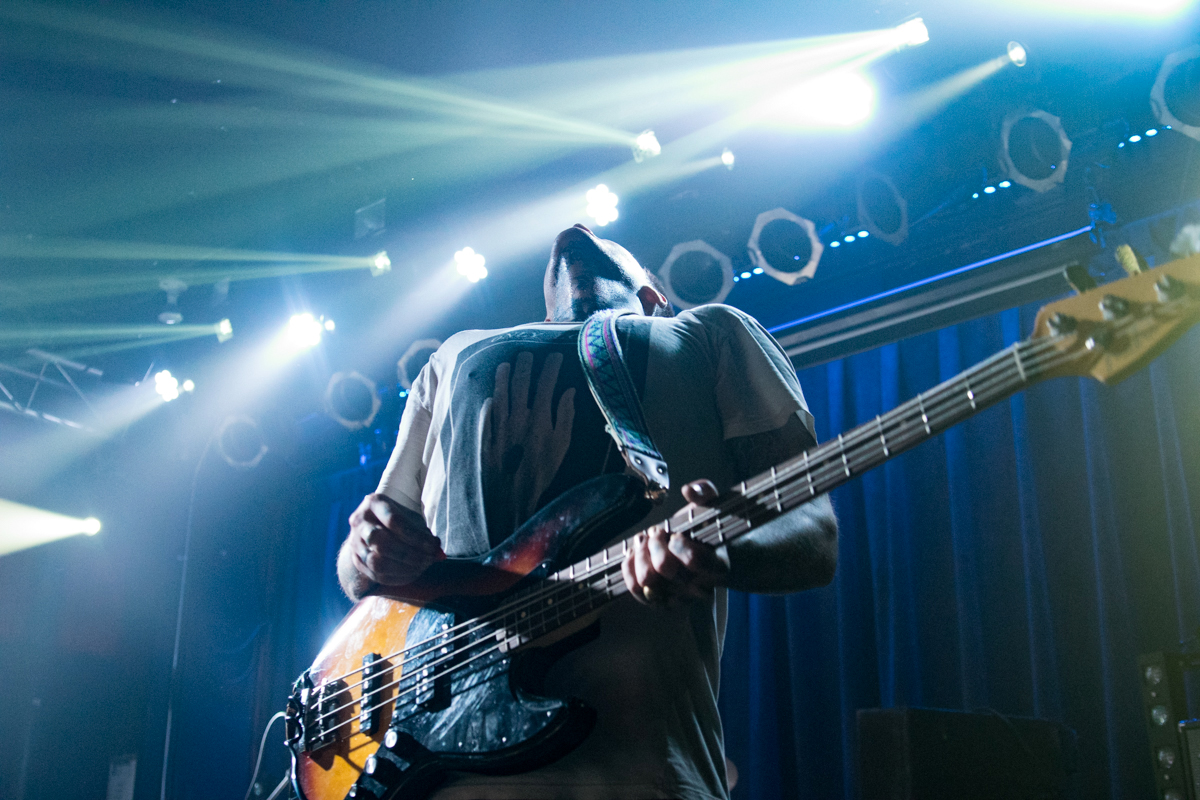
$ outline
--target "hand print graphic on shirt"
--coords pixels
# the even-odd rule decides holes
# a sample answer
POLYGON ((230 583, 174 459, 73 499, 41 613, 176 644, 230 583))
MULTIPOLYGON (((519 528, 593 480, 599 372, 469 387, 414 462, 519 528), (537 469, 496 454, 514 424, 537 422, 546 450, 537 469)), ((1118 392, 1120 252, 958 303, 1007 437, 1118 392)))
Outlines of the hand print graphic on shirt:
POLYGON ((484 484, 488 489, 488 522, 502 525, 505 530, 513 530, 537 510, 539 500, 556 475, 570 446, 575 412, 575 388, 569 388, 562 393, 552 418, 553 396, 563 362, 563 353, 555 352, 547 356, 534 388, 532 379, 534 356, 527 351, 516 356, 515 365, 505 361, 496 368, 493 396, 483 402, 479 412, 479 424, 484 484))

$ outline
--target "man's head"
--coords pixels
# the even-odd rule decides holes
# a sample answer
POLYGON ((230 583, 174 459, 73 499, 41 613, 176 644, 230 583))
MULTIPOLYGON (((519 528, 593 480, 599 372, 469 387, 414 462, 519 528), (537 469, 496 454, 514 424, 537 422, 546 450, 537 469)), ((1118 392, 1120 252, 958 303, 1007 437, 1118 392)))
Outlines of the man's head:
POLYGON ((560 233, 555 239, 544 280, 544 289, 548 321, 582 321, 598 310, 613 308, 625 308, 648 315, 670 308, 667 300, 654 285, 652 277, 625 248, 612 241, 598 238, 585 226, 578 224, 560 233))

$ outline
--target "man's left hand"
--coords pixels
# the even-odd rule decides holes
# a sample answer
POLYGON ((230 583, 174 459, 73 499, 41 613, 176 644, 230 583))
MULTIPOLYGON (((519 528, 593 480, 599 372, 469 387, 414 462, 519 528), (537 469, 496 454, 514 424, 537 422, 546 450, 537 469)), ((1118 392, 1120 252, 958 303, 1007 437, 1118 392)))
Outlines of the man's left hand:
MULTIPOLYGON (((721 551, 680 533, 668 533, 668 525, 660 523, 635 537, 631 548, 622 563, 623 577, 632 597, 645 604, 671 604, 710 597, 714 587, 724 585, 729 572, 729 564, 721 551)), ((670 518, 670 529, 677 529, 697 510, 710 504, 718 495, 717 489, 711 481, 701 480, 684 485, 682 495, 690 503, 670 518)))

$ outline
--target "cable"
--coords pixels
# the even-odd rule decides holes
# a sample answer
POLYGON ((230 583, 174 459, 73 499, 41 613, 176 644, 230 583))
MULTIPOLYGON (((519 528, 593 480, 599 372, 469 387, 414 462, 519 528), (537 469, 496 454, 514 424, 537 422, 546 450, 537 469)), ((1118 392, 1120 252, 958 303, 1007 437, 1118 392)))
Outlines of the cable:
MULTIPOLYGON (((285 717, 285 712, 280 711, 273 715, 268 722, 262 736, 253 774, 245 796, 245 800, 249 800, 255 786, 260 769, 268 734, 276 721, 285 717)), ((281 788, 287 780, 287 776, 285 776, 282 782, 272 793, 266 800, 273 800, 279 792, 281 788)))
POLYGON ((289 775, 285 774, 280 782, 266 799, 267 800, 274 800, 287 786, 289 782, 289 775))

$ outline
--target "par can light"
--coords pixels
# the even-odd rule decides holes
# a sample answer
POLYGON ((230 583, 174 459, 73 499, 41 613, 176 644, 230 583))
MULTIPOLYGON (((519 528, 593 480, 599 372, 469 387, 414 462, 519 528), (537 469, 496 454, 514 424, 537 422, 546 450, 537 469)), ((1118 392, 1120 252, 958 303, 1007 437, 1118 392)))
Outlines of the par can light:
POLYGON ((1025 48, 1018 42, 1014 41, 1010 41, 1007 46, 1007 53, 1008 57, 1013 64, 1018 67, 1022 67, 1026 65, 1027 61, 1027 53, 1025 48))
POLYGON ((702 304, 722 302, 732 289, 735 281, 731 259, 701 239, 677 244, 672 249, 658 272, 668 298, 677 308, 688 309, 702 304))
POLYGON ((466 247, 454 253, 457 272, 467 278, 470 282, 475 283, 487 277, 488 272, 485 266, 486 261, 483 255, 475 252, 471 247, 466 247))
POLYGON ((639 163, 648 157, 657 157, 661 152, 661 146, 657 139, 653 130, 646 130, 636 137, 632 150, 635 161, 639 163))
POLYGON ((1156 118, 1163 127, 1176 130, 1193 139, 1200 141, 1200 43, 1169 55, 1164 59, 1150 93, 1150 103, 1156 118))
POLYGON ((1072 143, 1065 133, 1060 118, 1042 110, 1023 110, 1009 114, 1001 125, 1001 162, 1012 181, 1038 192, 1045 192, 1063 183, 1068 167, 1072 143))
MULTIPOLYGON (((747 248, 751 262, 776 280, 792 285, 814 278, 824 247, 817 235, 814 223, 783 208, 777 208, 758 215, 751 235, 747 243, 747 248)), ((850 235, 846 241, 854 241, 856 237, 850 235)))
POLYGON ((323 326, 311 313, 306 312, 294 315, 289 320, 285 333, 286 341, 291 348, 298 351, 312 348, 319 344, 322 338, 323 326))
POLYGON ((338 371, 331 378, 324 396, 326 413, 333 419, 348 430, 355 431, 365 428, 371 424, 381 407, 381 403, 375 383, 358 372, 343 373, 338 371))

